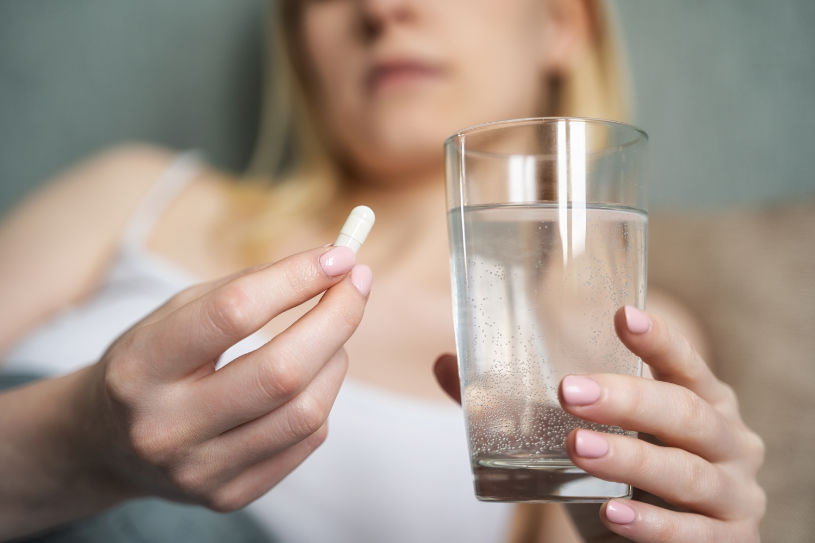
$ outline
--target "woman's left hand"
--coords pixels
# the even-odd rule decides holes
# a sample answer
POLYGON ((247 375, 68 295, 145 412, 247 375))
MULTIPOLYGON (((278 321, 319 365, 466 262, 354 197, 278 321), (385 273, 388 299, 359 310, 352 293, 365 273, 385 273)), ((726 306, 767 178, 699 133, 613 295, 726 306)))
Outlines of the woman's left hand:
POLYGON ((740 416, 736 396, 731 388, 717 379, 704 361, 683 337, 669 329, 663 320, 632 307, 619 309, 615 317, 615 327, 622 342, 651 367, 654 379, 608 374, 576 375, 564 377, 560 386, 561 404, 565 410, 582 419, 653 435, 662 442, 662 446, 633 438, 577 429, 568 436, 567 449, 573 462, 582 469, 600 478, 628 483, 685 510, 677 512, 632 500, 610 500, 600 510, 601 519, 610 530, 638 542, 666 541, 679 542, 750 542, 759 540, 759 522, 765 511, 766 497, 755 477, 764 457, 764 446, 760 437, 747 428, 740 416))
MULTIPOLYGON (((615 317, 615 327, 622 342, 651 367, 654 379, 613 374, 571 375, 560 381, 560 402, 566 411, 585 420, 654 435, 663 445, 657 445, 635 438, 580 429, 570 432, 566 447, 573 462, 587 472, 603 479, 628 483, 682 509, 675 511, 633 500, 610 500, 600 510, 601 520, 609 530, 637 542, 759 542, 759 522, 765 511, 766 497, 755 477, 764 457, 764 443, 741 419, 734 391, 714 376, 704 361, 683 337, 674 332, 659 318, 631 307, 619 309, 615 317)), ((457 376, 450 372, 450 358, 437 360, 436 373, 440 383, 455 398, 458 391, 457 376)))

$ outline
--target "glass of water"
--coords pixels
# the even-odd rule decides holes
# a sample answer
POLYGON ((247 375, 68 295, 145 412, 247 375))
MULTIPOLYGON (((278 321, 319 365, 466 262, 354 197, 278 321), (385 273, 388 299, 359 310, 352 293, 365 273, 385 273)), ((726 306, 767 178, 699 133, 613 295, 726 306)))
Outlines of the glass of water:
POLYGON ((642 362, 622 345, 614 332, 613 315, 622 305, 645 306, 647 221, 644 174, 647 135, 640 129, 616 122, 577 118, 533 118, 490 123, 460 130, 445 141, 448 214, 455 328, 463 407, 477 498, 490 501, 542 501, 592 502, 631 495, 630 485, 601 480, 585 473, 569 460, 564 443, 569 432, 578 427, 620 434, 630 433, 624 429, 589 423, 563 412, 558 400, 558 384, 566 374, 604 372, 640 375, 642 362))

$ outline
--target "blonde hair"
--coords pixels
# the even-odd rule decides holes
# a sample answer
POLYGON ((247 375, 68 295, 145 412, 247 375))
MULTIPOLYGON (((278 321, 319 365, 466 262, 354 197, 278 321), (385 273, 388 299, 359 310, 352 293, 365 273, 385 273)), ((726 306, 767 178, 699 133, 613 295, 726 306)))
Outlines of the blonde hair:
MULTIPOLYGON (((269 11, 270 40, 265 83, 265 98, 255 150, 248 169, 248 176, 259 182, 246 184, 235 192, 236 200, 245 213, 256 213, 257 220, 246 239, 249 260, 255 259, 284 234, 285 225, 294 217, 321 217, 330 221, 341 221, 344 209, 332 204, 341 196, 339 172, 320 133, 313 109, 308 102, 308 88, 299 38, 299 1, 278 0, 269 11), (259 194, 260 186, 266 195, 259 194)), ((545 115, 594 117, 626 121, 628 112, 626 80, 617 39, 616 24, 603 0, 584 0, 589 14, 589 46, 580 52, 570 71, 549 80, 550 111, 545 111, 545 115)))

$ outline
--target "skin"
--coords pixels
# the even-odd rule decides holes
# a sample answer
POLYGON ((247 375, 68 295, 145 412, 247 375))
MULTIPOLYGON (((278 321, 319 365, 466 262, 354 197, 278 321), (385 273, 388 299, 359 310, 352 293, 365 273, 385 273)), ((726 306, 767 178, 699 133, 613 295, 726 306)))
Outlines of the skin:
POLYGON ((347 356, 342 347, 361 320, 371 281, 370 269, 354 263, 353 253, 347 248, 318 248, 182 291, 120 337, 98 363, 64 377, 46 380, 0 395, 5 446, 0 451, 5 477, 1 493, 3 538, 20 535, 87 514, 128 498, 155 495, 186 502, 200 503, 220 512, 239 509, 268 490, 299 464, 326 438, 326 419, 347 367, 347 356), (283 312, 323 292, 319 302, 298 321, 261 348, 248 354, 216 373, 213 362, 227 348, 283 312), (323 261, 340 253, 341 265, 325 266, 323 261), (312 334, 320 334, 321 342, 310 341, 312 334))
MULTIPOLYGON (((732 389, 714 376, 704 361, 683 337, 675 332, 658 315, 646 314, 651 326, 644 333, 628 327, 625 310, 621 308, 615 315, 615 327, 620 340, 652 369, 655 380, 612 374, 582 375, 595 383, 599 393, 596 401, 573 403, 565 397, 563 380, 560 389, 560 402, 565 411, 588 421, 613 425, 655 436, 664 446, 655 445, 642 440, 579 429, 571 432, 567 439, 567 449, 573 462, 584 470, 607 480, 623 481, 683 508, 685 512, 671 511, 634 500, 613 500, 603 505, 599 517, 609 530, 635 541, 695 542, 700 541, 758 541, 758 524, 766 505, 766 496, 754 479, 764 457, 764 446, 760 438, 746 427, 739 415, 736 397, 732 389), (582 454, 577 442, 587 434, 608 444, 604 454, 582 454), (623 523, 613 521, 606 512, 620 503, 633 511, 632 519, 623 523)), ((443 355, 437 359, 434 370, 440 384, 454 401, 461 402, 455 355, 443 355)))
MULTIPOLYGON (((535 115, 547 101, 540 84, 546 75, 568 66, 586 40, 588 15, 580 2, 567 1, 445 2, 426 0, 334 0, 304 5, 302 33, 313 97, 334 155, 346 168, 349 200, 366 203, 377 211, 378 223, 359 255, 377 274, 376 295, 367 300, 367 268, 355 267, 328 276, 319 260, 328 248, 298 251, 331 242, 335 226, 308 218, 291 225, 292 237, 268 252, 269 265, 241 272, 241 250, 211 235, 228 225, 251 227, 224 202, 224 186, 232 181, 210 170, 183 192, 158 221, 146 247, 207 282, 183 292, 116 340, 100 362, 63 378, 46 380, 0 395, 0 433, 8 437, 0 448, 0 538, 25 534, 90 513, 133 496, 158 495, 230 511, 255 499, 292 470, 325 438, 325 421, 344 374, 393 392, 436 401, 446 401, 431 375, 434 358, 453 349, 440 141, 455 129, 488 119, 535 115), (225 345, 260 327, 276 339, 221 372, 213 373, 213 361, 225 345), (415 57, 434 66, 432 77, 376 72, 378 59, 415 57), (289 364, 293 352, 306 364, 289 364), (325 291, 319 302, 306 300, 325 291)), ((631 334, 621 313, 614 321, 622 341, 652 367, 656 380, 590 375, 602 393, 591 405, 562 405, 580 418, 654 433, 666 446, 610 436, 607 454, 592 459, 579 456, 574 433, 567 444, 573 461, 590 473, 632 483, 689 511, 682 514, 632 500, 635 519, 628 524, 611 523, 604 505, 600 517, 609 529, 637 541, 754 541, 765 498, 754 477, 763 455, 762 442, 741 422, 733 392, 713 377, 704 362, 673 327, 652 314, 648 332, 631 334)), ((99 283, 129 215, 171 158, 165 150, 132 146, 111 151, 65 173, 3 221, 0 238, 0 295, 7 309, 0 316, 0 352, 66 304, 83 299, 99 283)), ((548 507, 543 537, 553 541, 579 540, 560 507, 548 507)), ((451 357, 443 356, 434 367, 445 391, 455 394, 451 357)), ((672 323, 682 322, 681 311, 666 312, 672 323)))
POLYGON ((545 96, 541 92, 541 75, 562 69, 575 49, 574 43, 584 31, 585 21, 578 15, 564 13, 570 9, 568 2, 544 2, 528 0, 507 3, 484 0, 440 2, 427 1, 354 1, 308 2, 302 14, 302 42, 318 110, 322 113, 330 140, 344 159, 350 161, 356 178, 371 183, 400 183, 408 176, 414 180, 425 175, 436 181, 441 166, 440 142, 456 129, 488 120, 514 118, 544 113, 545 96), (395 60, 413 60, 428 67, 431 74, 411 78, 378 74, 377 67, 395 60))
POLYGON ((340 160, 349 169, 348 201, 368 203, 378 214, 377 224, 360 255, 377 272, 377 295, 359 332, 347 344, 354 362, 350 375, 401 393, 438 399, 442 396, 427 380, 428 366, 415 360, 433 361, 438 353, 454 349, 450 301, 441 143, 454 130, 483 120, 526 116, 543 112, 542 105, 547 102, 541 83, 546 74, 562 70, 577 53, 586 31, 586 14, 574 9, 574 2, 541 2, 534 0, 511 2, 353 1, 307 2, 302 13, 301 47, 307 52, 305 70, 328 140, 340 160), (394 59, 407 59, 431 66, 435 72, 427 77, 370 79, 377 67, 394 59), (410 324, 412 334, 401 333, 392 326, 392 308, 400 307, 401 322, 410 324), (422 346, 416 346, 411 337, 423 337, 422 346), (392 359, 392 364, 384 368, 381 359, 392 359), (393 378, 393 365, 398 368, 399 379, 393 378), (517 85, 506 85, 504 81, 519 81, 517 85))

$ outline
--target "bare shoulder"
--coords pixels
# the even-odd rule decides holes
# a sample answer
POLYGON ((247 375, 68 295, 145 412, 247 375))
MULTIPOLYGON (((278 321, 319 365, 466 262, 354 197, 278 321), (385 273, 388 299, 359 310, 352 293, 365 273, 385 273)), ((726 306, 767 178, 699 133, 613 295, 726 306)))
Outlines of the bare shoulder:
POLYGON ((28 328, 63 306, 80 298, 95 286, 113 252, 130 215, 160 174, 172 159, 173 153, 157 147, 134 144, 116 147, 84 160, 47 182, 20 205, 5 216, 0 224, 0 296, 6 303, 5 319, 0 316, 0 351, 28 328))
POLYGON ((45 182, 4 219, 4 230, 11 223, 27 222, 39 225, 35 232, 49 229, 56 230, 62 222, 69 221, 76 226, 87 223, 99 227, 110 227, 137 204, 140 196, 146 192, 173 155, 169 151, 153 146, 138 144, 130 144, 109 149, 88 158, 67 169, 45 182))
POLYGON ((126 209, 135 206, 139 201, 138 197, 146 192, 173 158, 173 152, 153 145, 135 143, 113 147, 90 157, 78 163, 47 183, 33 198, 42 202, 57 196, 62 204, 71 203, 73 209, 84 209, 93 206, 109 208, 119 205, 126 209))

